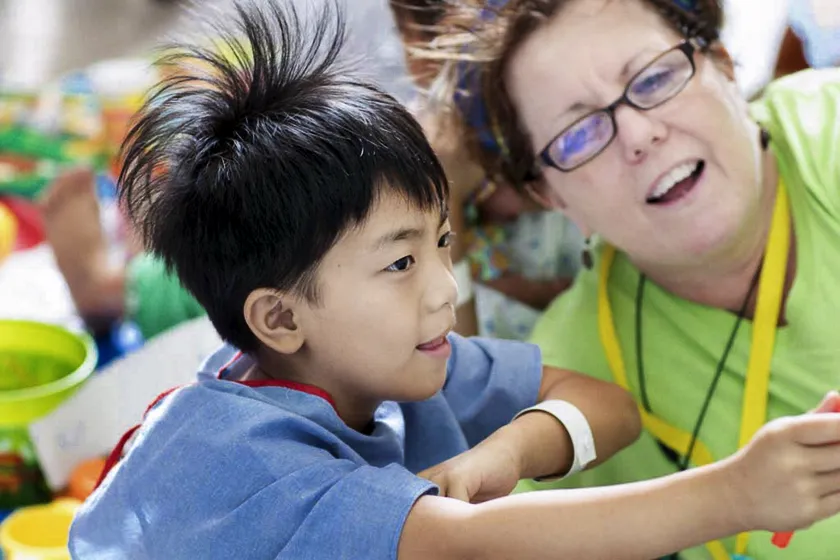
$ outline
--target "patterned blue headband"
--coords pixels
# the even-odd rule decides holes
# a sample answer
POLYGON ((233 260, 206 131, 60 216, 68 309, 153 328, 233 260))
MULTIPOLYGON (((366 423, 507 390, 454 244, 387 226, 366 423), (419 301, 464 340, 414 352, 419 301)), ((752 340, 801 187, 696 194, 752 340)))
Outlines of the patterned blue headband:
MULTIPOLYGON (((457 71, 458 80, 454 98, 455 104, 461 112, 467 125, 475 130, 482 148, 494 154, 499 154, 502 150, 503 139, 497 136, 491 126, 488 113, 481 92, 480 76, 475 66, 464 61, 458 64, 457 71)), ((495 18, 499 10, 503 9, 509 0, 488 0, 480 13, 479 18, 480 22, 488 22, 495 18)))

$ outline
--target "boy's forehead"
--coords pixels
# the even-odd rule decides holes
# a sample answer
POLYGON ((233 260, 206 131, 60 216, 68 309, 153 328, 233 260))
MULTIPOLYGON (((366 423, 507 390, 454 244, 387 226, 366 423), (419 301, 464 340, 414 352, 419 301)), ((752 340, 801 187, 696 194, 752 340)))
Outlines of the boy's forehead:
POLYGON ((396 224, 396 218, 417 223, 424 223, 430 219, 437 221, 440 217, 440 209, 436 207, 424 209, 417 203, 395 193, 379 194, 366 221, 370 226, 385 225, 397 226, 406 224, 396 224))
POLYGON ((365 220, 347 232, 342 240, 343 244, 350 245, 370 251, 376 251, 389 242, 396 242, 408 237, 412 233, 424 233, 431 229, 434 234, 447 219, 446 208, 423 209, 417 204, 397 195, 391 194, 379 197, 365 220))

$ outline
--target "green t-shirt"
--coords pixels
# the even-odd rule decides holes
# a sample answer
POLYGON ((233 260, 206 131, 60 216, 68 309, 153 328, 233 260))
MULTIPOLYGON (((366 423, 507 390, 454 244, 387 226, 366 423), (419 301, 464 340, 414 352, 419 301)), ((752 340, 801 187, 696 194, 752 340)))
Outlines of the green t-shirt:
POLYGON ((177 276, 168 270, 162 260, 147 253, 141 253, 130 262, 127 269, 126 300, 127 315, 138 327, 147 340, 181 323, 204 315, 205 311, 192 295, 183 288, 177 276))
MULTIPOLYGON (((797 273, 786 307, 787 326, 778 329, 772 363, 768 413, 771 418, 802 413, 817 405, 827 391, 840 388, 840 134, 840 69, 804 72, 775 82, 752 108, 753 116, 771 132, 772 143, 790 198, 797 243, 797 273)), ((691 433, 736 318, 733 313, 681 300, 648 281, 642 310, 645 378, 652 412, 678 427, 691 433)), ((572 289, 553 303, 536 326, 531 339, 542 348, 546 364, 584 372, 600 379, 613 380, 597 331, 597 300, 598 262, 591 270, 581 272, 572 289)), ((733 454, 737 449, 745 375, 752 333, 752 322, 743 320, 699 437, 717 460, 733 454)), ((640 440, 603 465, 558 484, 520 483, 519 491, 555 487, 608 485, 666 475, 677 470, 649 434, 643 434, 640 440)), ((630 386, 638 399, 638 382, 635 345, 635 301, 639 272, 623 254, 616 255, 608 289, 630 386)), ((748 552, 755 560, 835 560, 840 557, 840 517, 832 518, 798 534, 785 552, 772 547, 769 533, 753 533, 748 552)), ((704 547, 683 553, 682 559, 708 558, 704 547)), ((732 551, 734 538, 725 542, 732 551)))

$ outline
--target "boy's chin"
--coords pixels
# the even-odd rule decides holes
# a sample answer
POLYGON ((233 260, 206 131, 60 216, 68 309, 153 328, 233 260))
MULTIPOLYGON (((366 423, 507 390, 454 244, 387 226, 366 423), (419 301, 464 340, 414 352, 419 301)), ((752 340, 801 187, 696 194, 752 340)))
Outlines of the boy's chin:
POLYGON ((421 381, 419 380, 410 387, 406 387, 405 395, 399 399, 392 399, 402 402, 417 402, 429 399, 442 390, 444 384, 446 379, 446 369, 444 365, 440 372, 431 372, 425 375, 429 377, 421 381))

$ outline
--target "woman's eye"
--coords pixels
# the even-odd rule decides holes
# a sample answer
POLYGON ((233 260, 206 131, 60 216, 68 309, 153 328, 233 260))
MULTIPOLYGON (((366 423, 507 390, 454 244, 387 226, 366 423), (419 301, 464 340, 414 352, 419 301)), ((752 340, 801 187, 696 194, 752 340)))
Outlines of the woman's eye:
POLYGON ((641 95, 647 95, 652 94, 670 83, 674 76, 674 72, 669 69, 657 69, 643 76, 634 83, 632 87, 633 93, 641 95))
POLYGON ((393 272, 402 272, 408 270, 413 265, 415 261, 413 257, 409 255, 401 258, 396 261, 387 267, 384 271, 393 272))

